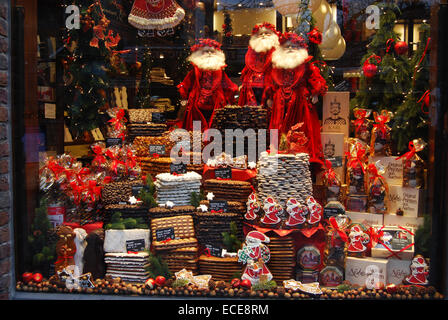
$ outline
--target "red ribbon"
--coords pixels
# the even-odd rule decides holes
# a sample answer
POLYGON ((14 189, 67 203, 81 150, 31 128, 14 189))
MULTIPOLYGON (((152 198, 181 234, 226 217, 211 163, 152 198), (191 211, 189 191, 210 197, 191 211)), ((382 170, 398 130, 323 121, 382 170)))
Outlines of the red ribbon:
POLYGON ((386 45, 386 53, 389 53, 390 50, 395 41, 395 40, 391 38, 387 40, 386 45))
POLYGON ((347 164, 349 166, 347 167, 354 168, 358 163, 361 167, 364 174, 365 172, 365 171, 363 159, 364 156, 366 151, 360 144, 358 144, 356 152, 354 156, 349 152, 346 153, 346 157, 347 156, 349 160, 347 164))
POLYGON ((223 213, 224 212, 223 209, 219 209, 221 210, 211 210, 211 213, 223 213))
POLYGON ((402 155, 396 158, 395 160, 398 160, 404 157, 406 157, 407 160, 410 160, 416 153, 417 152, 415 147, 413 143, 413 141, 410 141, 408 145, 409 151, 402 155))
MULTIPOLYGON (((330 217, 329 220, 331 227, 338 233, 341 240, 345 242, 346 244, 349 240, 348 237, 344 230, 341 230, 341 229, 337 223, 335 217, 330 217)), ((332 235, 332 241, 330 242, 334 243, 334 240, 332 235)))
POLYGON ((205 248, 203 251, 204 253, 207 257, 211 257, 211 253, 209 248, 205 248))
POLYGON ((421 58, 416 66, 415 66, 413 75, 412 80, 412 87, 414 87, 415 79, 415 77, 417 70, 420 66, 423 60, 426 55, 427 51, 428 50, 431 39, 432 38, 428 37, 426 45, 423 53, 421 58))
POLYGON ((131 251, 127 251, 128 254, 137 254, 140 252, 131 251))
POLYGON ((165 244, 173 240, 171 238, 167 238, 169 239, 163 240, 162 239, 161 243, 165 244))
POLYGON ((421 102, 421 111, 425 114, 429 114, 429 111, 425 111, 424 108, 426 104, 426 100, 427 96, 429 100, 430 91, 428 90, 426 90, 423 94, 421 98, 416 102, 419 103, 421 102))
POLYGON ((388 127, 386 124, 390 119, 388 115, 383 114, 375 117, 376 124, 375 122, 374 127, 382 133, 383 137, 386 136, 389 128, 388 127))
POLYGON ((367 112, 366 110, 356 110, 355 113, 355 117, 357 118, 354 122, 355 127, 355 131, 358 132, 367 120, 366 118, 367 112))
POLYGON ((103 149, 99 146, 97 145, 92 148, 92 149, 96 156, 95 157, 93 161, 98 163, 101 164, 102 164, 106 162, 106 159, 104 155, 103 154, 103 149))
POLYGON ((382 60, 380 56, 373 54, 367 58, 364 62, 363 65, 365 65, 369 63, 370 63, 370 59, 375 59, 378 64, 381 63, 381 59, 382 60))
POLYGON ((152 157, 157 159, 158 157, 159 159, 160 155, 156 153, 154 153, 153 152, 152 157))
POLYGON ((332 185, 338 185, 338 180, 336 174, 337 173, 333 170, 331 162, 329 160, 325 160, 326 171, 325 171, 324 175, 326 179, 329 183, 327 184, 332 185))
MULTIPOLYGON (((398 254, 408 249, 414 245, 414 243, 412 243, 408 245, 400 250, 396 252, 391 250, 387 245, 386 246, 382 240, 381 240, 384 233, 382 230, 386 226, 382 226, 379 231, 376 231, 375 228, 371 227, 368 231, 368 233, 371 238, 371 243, 375 242, 380 244, 385 248, 392 254, 387 257, 387 259, 393 256, 401 260, 401 258, 398 254)), ((411 231, 407 229, 400 226, 397 227, 399 228, 409 233, 409 234, 414 235, 411 231)))

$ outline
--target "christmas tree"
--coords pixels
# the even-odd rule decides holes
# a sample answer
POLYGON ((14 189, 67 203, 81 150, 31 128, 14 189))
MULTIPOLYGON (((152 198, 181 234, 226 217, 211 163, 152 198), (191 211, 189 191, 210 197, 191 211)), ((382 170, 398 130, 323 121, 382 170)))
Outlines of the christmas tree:
POLYGON ((42 273, 45 276, 49 276, 50 264, 54 261, 56 254, 55 250, 56 246, 56 241, 51 237, 52 227, 47 215, 47 205, 46 201, 41 201, 40 206, 35 209, 35 214, 33 222, 31 226, 31 231, 28 237, 29 258, 30 260, 28 263, 33 271, 42 273))
POLYGON ((80 9, 80 17, 81 25, 79 29, 74 28, 69 30, 65 39, 66 55, 63 59, 64 66, 65 94, 66 99, 67 125, 77 137, 84 132, 104 125, 105 120, 103 115, 105 110, 109 108, 107 100, 107 90, 111 87, 109 81, 110 74, 119 74, 125 73, 119 51, 115 50, 120 40, 120 36, 109 28, 110 21, 105 17, 100 1, 91 1, 82 0, 74 2, 80 9))
POLYGON ((332 72, 331 67, 326 64, 323 59, 319 45, 322 40, 322 30, 315 29, 315 21, 312 15, 312 13, 309 7, 309 0, 302 0, 299 5, 299 9, 297 17, 297 21, 298 25, 296 29, 296 33, 305 39, 308 45, 308 49, 309 55, 313 57, 311 61, 312 63, 315 62, 316 66, 319 67, 321 74, 327 82, 328 88, 330 89, 334 87, 332 76, 332 72))
POLYGON ((427 114, 429 87, 429 68, 430 28, 428 24, 424 23, 420 27, 421 38, 417 49, 414 53, 411 60, 411 65, 413 72, 410 91, 406 95, 403 103, 398 108, 394 116, 395 125, 392 131, 392 136, 397 146, 397 152, 402 153, 408 151, 408 142, 419 137, 428 142, 428 125, 429 119, 427 114))
POLYGON ((395 22, 400 13, 398 7, 392 3, 379 3, 375 4, 380 8, 380 17, 379 28, 372 38, 371 42, 367 46, 367 52, 363 57, 361 63, 363 70, 360 80, 360 87, 351 103, 351 108, 362 107, 379 111, 386 109, 390 111, 396 111, 398 106, 402 104, 405 93, 409 90, 410 86, 411 70, 409 64, 409 60, 405 52, 396 49, 396 45, 399 40, 399 36, 394 30, 395 22))
POLYGON ((224 46, 228 46, 232 44, 232 36, 233 38, 232 32, 233 30, 232 25, 232 21, 229 13, 225 11, 224 14, 224 23, 222 27, 223 31, 223 41, 222 41, 224 46))
POLYGON ((142 73, 137 92, 136 99, 136 108, 149 108, 150 104, 150 73, 153 63, 153 59, 150 50, 146 49, 144 53, 142 66, 141 67, 142 73))

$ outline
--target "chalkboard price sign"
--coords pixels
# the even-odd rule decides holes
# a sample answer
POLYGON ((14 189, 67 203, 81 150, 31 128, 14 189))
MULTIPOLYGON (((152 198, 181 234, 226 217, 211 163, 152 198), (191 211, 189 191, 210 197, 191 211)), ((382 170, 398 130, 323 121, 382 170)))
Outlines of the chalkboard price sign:
POLYGON ((124 141, 120 138, 106 138, 106 147, 109 147, 117 145, 121 147, 123 142, 124 141))
POLYGON ((211 256, 220 257, 222 256, 222 248, 216 247, 212 245, 208 244, 206 244, 205 246, 205 250, 207 254, 208 252, 211 256))
POLYGON ((176 163, 174 164, 170 164, 170 173, 173 174, 173 173, 180 174, 184 174, 188 171, 187 170, 186 164, 182 163, 176 163))
POLYGON ((156 231, 156 240, 158 241, 162 241, 170 239, 172 240, 175 239, 174 227, 169 227, 171 228, 165 228, 157 230, 156 231))
POLYGON ((209 203, 209 208, 210 212, 227 212, 228 208, 228 204, 227 201, 219 200, 210 200, 209 203))
POLYGON ((153 123, 165 123, 166 121, 166 117, 164 112, 155 112, 151 114, 152 119, 151 117, 153 123))
POLYGON ((165 154, 165 145, 158 145, 152 144, 150 145, 149 146, 149 154, 152 155, 154 154, 163 155, 165 154))
POLYGON ((215 174, 215 178, 228 179, 232 179, 232 171, 230 167, 226 167, 228 168, 218 168, 214 170, 215 174))
POLYGON ((145 249, 145 240, 143 239, 138 239, 134 240, 127 240, 126 243, 126 247, 127 251, 136 252, 144 251, 145 249))

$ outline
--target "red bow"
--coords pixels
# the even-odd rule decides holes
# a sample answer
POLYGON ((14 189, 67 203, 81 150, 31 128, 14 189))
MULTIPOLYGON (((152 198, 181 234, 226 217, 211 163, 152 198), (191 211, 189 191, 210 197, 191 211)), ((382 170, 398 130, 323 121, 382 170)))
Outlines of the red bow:
POLYGON ((102 164, 106 162, 106 159, 103 154, 103 148, 100 147, 102 146, 97 145, 95 146, 93 146, 92 149, 95 154, 95 159, 94 157, 93 161, 99 163, 97 164, 102 164))
MULTIPOLYGON (((341 230, 335 218, 336 217, 330 217, 329 220, 330 223, 332 228, 338 233, 341 240, 347 243, 348 241, 349 240, 347 235, 344 230, 341 230)), ((333 236, 332 235, 332 239, 331 241, 333 245, 334 241, 333 236)))
POLYGON ((211 210, 211 213, 223 213, 224 212, 223 209, 218 209, 220 210, 211 210))
POLYGON ((336 172, 333 170, 331 162, 329 160, 325 160, 326 171, 325 171, 324 175, 325 179, 329 182, 329 185, 338 185, 338 179, 336 175, 336 172))
MULTIPOLYGON (((371 243, 375 242, 381 244, 385 248, 392 254, 387 257, 387 259, 393 256, 401 260, 401 258, 398 254, 408 249, 414 245, 414 243, 412 243, 403 248, 397 252, 392 251, 382 240, 382 238, 384 234, 384 232, 382 231, 385 226, 382 226, 377 232, 375 228, 371 227, 367 232, 369 235, 371 239, 371 243)), ((412 235, 414 235, 411 231, 400 226, 397 227, 407 232, 412 235)))
POLYGON ((409 151, 402 155, 396 158, 395 160, 398 160, 404 157, 406 157, 407 160, 410 160, 416 153, 417 152, 413 142, 414 141, 410 141, 408 145, 409 151))
POLYGON ((152 157, 157 159, 158 157, 159 159, 160 155, 156 153, 154 153, 153 152, 152 157))
POLYGON ((205 248, 203 251, 204 253, 207 257, 211 257, 211 252, 209 248, 205 248))
POLYGON ((364 174, 365 172, 364 163, 363 159, 366 151, 361 145, 357 145, 358 149, 356 151, 355 155, 354 155, 349 152, 346 153, 346 157, 347 156, 349 160, 347 165, 349 166, 347 167, 354 168, 358 163, 361 167, 364 174))
POLYGON ((355 131, 358 132, 367 120, 367 110, 363 109, 359 109, 355 111, 354 110, 354 114, 357 119, 354 122, 355 127, 355 131))

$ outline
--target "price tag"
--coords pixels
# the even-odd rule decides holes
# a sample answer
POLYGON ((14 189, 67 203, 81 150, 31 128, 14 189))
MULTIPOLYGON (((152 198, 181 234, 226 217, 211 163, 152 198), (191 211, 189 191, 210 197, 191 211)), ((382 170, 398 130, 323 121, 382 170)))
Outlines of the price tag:
POLYGON ((150 145, 149 146, 149 153, 150 155, 154 154, 163 155, 165 154, 165 145, 158 145, 152 144, 150 145))
POLYGON ((214 211, 219 212, 227 212, 228 210, 228 205, 227 201, 219 200, 210 200, 209 203, 209 208, 210 212, 214 211))
POLYGON ((226 167, 228 168, 218 168, 214 170, 215 174, 215 178, 228 179, 232 179, 232 171, 230 167, 226 167))
POLYGON ((126 249, 127 251, 136 252, 144 251, 145 249, 145 240, 143 239, 138 239, 134 240, 127 240, 126 243, 126 249))
POLYGON ((166 121, 166 117, 164 112, 155 112, 151 114, 151 118, 153 123, 165 123, 166 121))
POLYGON ((206 244, 205 247, 207 252, 212 256, 218 257, 222 257, 222 248, 216 247, 212 245, 208 244, 206 244))
POLYGON ((171 228, 167 228, 156 230, 156 240, 158 241, 162 241, 170 239, 172 240, 175 239, 174 227, 169 227, 171 228))
POLYGON ((148 191, 148 186, 142 185, 143 184, 140 184, 132 186, 132 195, 135 197, 137 197, 141 190, 144 189, 147 191, 148 191))
POLYGON ((124 141, 120 138, 106 138, 106 147, 108 147, 112 146, 117 145, 121 147, 123 142, 124 141))
POLYGON ((182 163, 177 163, 175 164, 170 164, 170 172, 171 174, 175 173, 178 174, 183 174, 187 173, 187 168, 186 164, 182 163))
POLYGON ((328 159, 331 163, 333 168, 335 168, 342 167, 343 165, 343 161, 341 156, 338 156, 334 157, 326 158, 327 161, 328 159))
POLYGON ((338 216, 336 215, 344 214, 345 212, 339 208, 335 207, 327 207, 323 209, 324 213, 324 218, 327 219, 333 216, 338 216))

